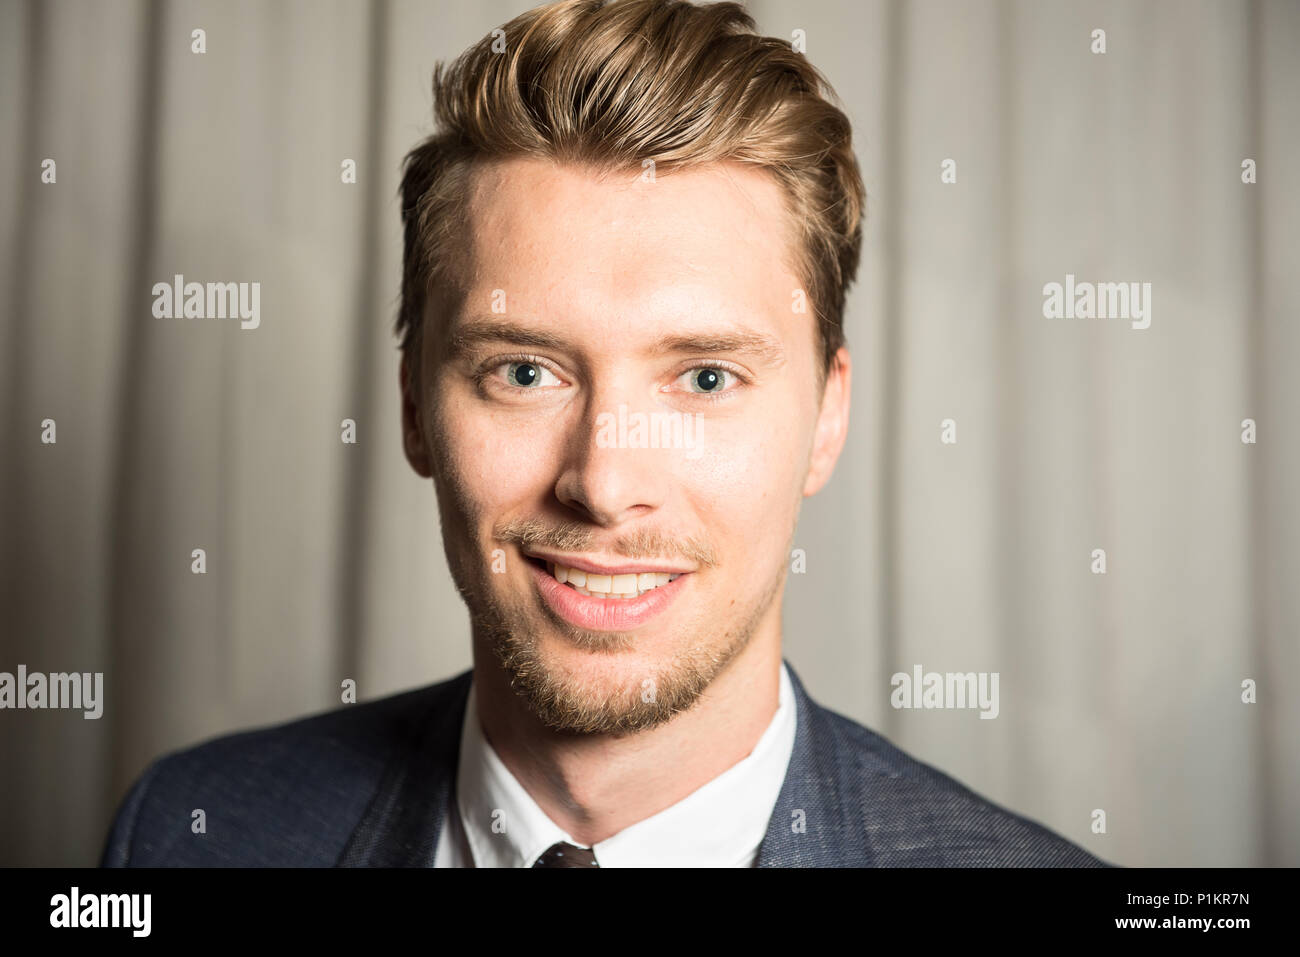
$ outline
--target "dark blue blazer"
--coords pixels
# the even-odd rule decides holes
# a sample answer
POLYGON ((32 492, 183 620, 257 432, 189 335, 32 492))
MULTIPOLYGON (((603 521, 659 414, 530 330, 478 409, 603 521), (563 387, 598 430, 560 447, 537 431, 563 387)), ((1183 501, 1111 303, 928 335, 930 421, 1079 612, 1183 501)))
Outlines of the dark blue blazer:
MULTIPOLYGON (((102 855, 101 866, 430 866, 453 794, 461 731, 471 671, 441 683, 268 728, 223 737, 156 760, 132 787, 117 812, 102 855), (204 811, 206 833, 191 831, 197 809, 204 811)), ((1045 867, 1108 865, 1046 828, 987 801, 938 770, 917 761, 862 725, 814 703, 788 662, 797 705, 797 733, 786 777, 758 855, 759 867, 980 866, 1045 867)))

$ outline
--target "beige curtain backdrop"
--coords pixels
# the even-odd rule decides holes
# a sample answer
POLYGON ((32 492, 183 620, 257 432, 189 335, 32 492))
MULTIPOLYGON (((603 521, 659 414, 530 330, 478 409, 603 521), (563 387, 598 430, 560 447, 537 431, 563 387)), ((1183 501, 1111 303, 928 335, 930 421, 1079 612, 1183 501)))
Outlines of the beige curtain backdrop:
MULTIPOLYGON (((856 363, 852 437, 830 488, 806 505, 797 541, 808 563, 786 590, 786 652, 813 695, 994 800, 1044 823, 1106 859, 1128 865, 1300 865, 1300 709, 1299 488, 1300 338, 1292 290, 1300 257, 1299 5, 1293 2, 844 2, 751 4, 762 32, 791 39, 796 29, 847 105, 869 194, 866 248, 846 324, 856 363), (890 675, 923 669, 1000 674, 1000 715, 890 707, 890 675), (1082 281, 1151 282, 1152 322, 1043 318, 1043 285, 1070 274, 1082 281), (1257 422, 1258 443, 1242 444, 1244 418, 1257 422), (1258 183, 1242 184, 1245 158, 1257 161, 1258 183), (1092 54, 1092 30, 1105 29, 1107 52, 1092 54), (957 444, 940 442, 943 420, 955 421, 957 444), (1257 681, 1257 704, 1242 703, 1244 680, 1257 681), (1107 573, 1093 574, 1093 549, 1105 549, 1107 573)), ((399 279, 398 161, 431 126, 431 69, 532 4, 525 2, 4 2, 0 7, 2 481, 1 671, 103 671, 107 693, 102 720, 66 711, 0 711, 0 864, 93 864, 124 789, 156 755, 221 734, 340 706, 340 682, 353 677, 363 701, 444 678, 469 666, 468 620, 445 568, 432 488, 408 468, 399 448, 397 350, 390 331, 399 279), (154 319, 151 286, 179 273, 200 281, 261 282, 261 327, 154 319), (207 550, 207 574, 190 573, 194 548, 207 550), (357 421, 357 444, 340 441, 342 419, 357 421), (42 420, 56 420, 57 444, 41 443, 42 420), (356 161, 356 185, 340 182, 344 160, 356 161), (56 160, 56 183, 40 182, 44 159, 56 160), (191 53, 191 31, 202 28, 207 53, 191 53)))

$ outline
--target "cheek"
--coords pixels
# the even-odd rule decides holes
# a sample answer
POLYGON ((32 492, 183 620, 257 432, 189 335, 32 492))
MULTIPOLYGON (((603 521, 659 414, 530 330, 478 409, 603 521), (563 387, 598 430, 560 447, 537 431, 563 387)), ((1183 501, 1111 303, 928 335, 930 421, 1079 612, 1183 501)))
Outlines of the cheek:
POLYGON ((776 422, 766 419, 759 424, 749 418, 706 422, 701 430, 700 455, 681 460, 682 473, 697 514, 703 518, 709 537, 719 547, 735 552, 775 541, 785 542, 797 506, 807 455, 803 433, 791 422, 776 422))
POLYGON ((499 520, 501 512, 522 501, 535 498, 539 490, 547 487, 550 456, 546 436, 541 430, 520 428, 517 424, 499 420, 489 414, 475 414, 468 404, 451 401, 443 404, 434 437, 435 453, 460 505, 472 525, 499 520))

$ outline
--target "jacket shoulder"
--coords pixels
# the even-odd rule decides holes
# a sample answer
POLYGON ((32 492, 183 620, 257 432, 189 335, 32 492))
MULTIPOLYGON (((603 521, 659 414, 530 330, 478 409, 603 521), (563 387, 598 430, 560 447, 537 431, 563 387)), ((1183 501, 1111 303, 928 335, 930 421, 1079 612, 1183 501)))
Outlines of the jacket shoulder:
POLYGON ((869 850, 875 866, 954 867, 1102 867, 1111 866, 1042 825, 986 799, 943 772, 911 756, 879 734, 849 718, 818 705, 813 705, 833 742, 844 806, 861 817, 869 850))
POLYGON ((137 778, 118 808, 101 857, 101 866, 333 866, 378 788, 390 760, 441 710, 462 704, 471 673, 466 672, 444 682, 262 728, 226 735, 158 758, 137 778))

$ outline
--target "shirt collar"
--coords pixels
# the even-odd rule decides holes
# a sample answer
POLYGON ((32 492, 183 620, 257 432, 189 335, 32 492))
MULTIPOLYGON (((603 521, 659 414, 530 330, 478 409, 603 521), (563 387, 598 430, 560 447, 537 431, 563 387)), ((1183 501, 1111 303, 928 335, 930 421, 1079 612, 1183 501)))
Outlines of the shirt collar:
MULTIPOLYGON (((784 661, 780 667, 778 711, 749 755, 675 804, 593 846, 597 862, 601 867, 648 867, 665 866, 710 867, 748 866, 765 834, 786 773, 795 738, 796 714, 793 691, 784 661)), ((558 841, 580 844, 548 817, 508 769, 483 734, 477 713, 475 689, 471 684, 462 729, 456 793, 464 830, 476 867, 531 867, 542 853, 558 841)))

